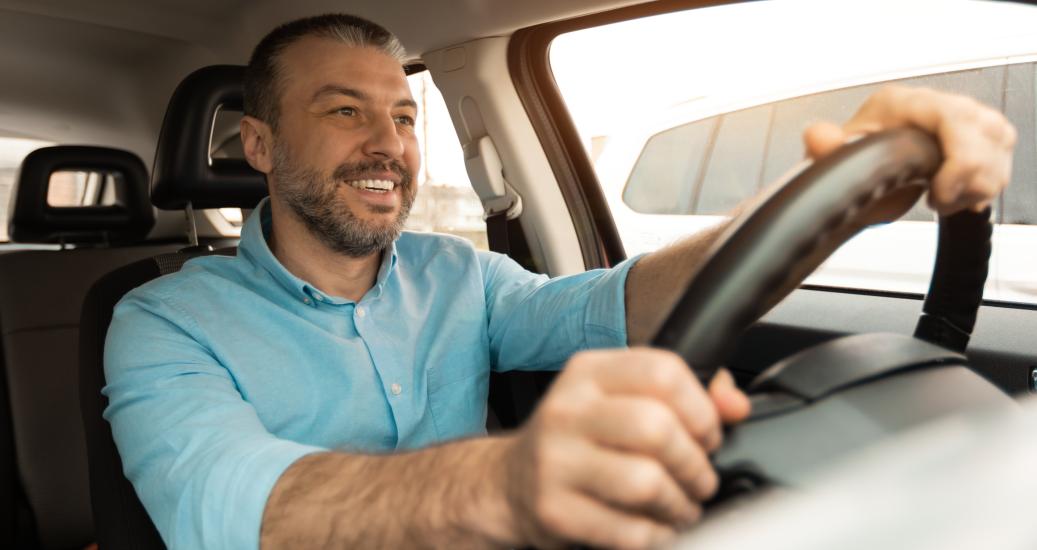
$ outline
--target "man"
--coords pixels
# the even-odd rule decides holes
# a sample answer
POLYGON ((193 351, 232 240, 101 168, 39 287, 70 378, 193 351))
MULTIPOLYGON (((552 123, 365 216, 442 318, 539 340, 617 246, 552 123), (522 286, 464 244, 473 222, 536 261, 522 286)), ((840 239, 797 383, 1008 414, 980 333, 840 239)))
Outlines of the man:
MULTIPOLYGON (((161 278, 130 293, 117 307, 105 353, 109 418, 129 477, 170 547, 453 546, 555 546, 573 540, 598 546, 641 547, 665 540, 700 516, 699 504, 716 490, 717 480, 707 457, 721 442, 721 424, 746 417, 749 403, 723 371, 705 390, 673 354, 643 348, 577 352, 646 342, 716 232, 610 269, 550 280, 527 273, 503 256, 479 252, 454 237, 399 232, 416 191, 413 179, 420 162, 413 125, 417 110, 401 67, 402 49, 391 34, 371 22, 347 16, 321 16, 278 27, 257 46, 247 70, 242 138, 248 162, 267 176, 271 196, 258 207, 244 229, 238 256, 194 259, 177 275, 161 278), (558 368, 564 369, 526 425, 511 434, 484 437, 488 371, 558 368)), ((925 90, 891 88, 876 94, 846 126, 816 125, 805 136, 812 156, 824 156, 852 134, 911 124, 938 134, 948 159, 931 187, 931 201, 940 212, 983 207, 1007 184, 1014 130, 999 114, 970 100, 925 90)))

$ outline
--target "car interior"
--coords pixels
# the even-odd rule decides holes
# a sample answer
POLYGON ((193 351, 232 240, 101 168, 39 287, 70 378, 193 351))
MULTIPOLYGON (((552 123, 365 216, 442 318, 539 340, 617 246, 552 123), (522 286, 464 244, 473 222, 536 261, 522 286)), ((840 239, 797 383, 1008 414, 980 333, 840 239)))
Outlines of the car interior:
MULTIPOLYGON (((162 541, 125 476, 104 412, 103 346, 114 305, 127 291, 205 254, 234 255, 241 219, 267 194, 265 180, 244 161, 236 135, 244 65, 256 41, 276 25, 301 17, 343 10, 378 22, 397 34, 408 51, 407 74, 429 79, 443 99, 452 154, 463 169, 487 248, 509 255, 529 270, 557 276, 617 265, 628 256, 594 144, 589 145, 558 85, 551 58, 551 46, 561 35, 651 17, 737 7, 704 0, 631 0, 375 2, 192 0, 173 2, 0 0, 0 191, 9 193, 7 241, 0 245, 0 546, 7 548, 163 548, 162 541)), ((929 222, 936 245, 926 292, 802 284, 842 243, 874 224, 888 224, 914 207, 940 159, 939 146, 921 132, 904 130, 861 139, 829 158, 788 171, 766 200, 740 211, 652 343, 679 352, 703 379, 725 366, 751 395, 755 412, 714 458, 724 481, 713 508, 718 518, 776 487, 815 488, 816 473, 877 443, 963 411, 1015 411, 1037 388, 1037 300, 984 299, 989 258, 1001 235, 1030 221, 1004 222, 1005 201, 1037 201, 1033 180, 988 210, 929 222)), ((529 415, 553 378, 549 373, 494 373, 490 382, 488 430, 515 428, 529 415)), ((1032 119, 1020 136, 1016 173, 1032 173, 1036 150, 1032 119)), ((426 157, 439 154, 426 142, 426 157)))

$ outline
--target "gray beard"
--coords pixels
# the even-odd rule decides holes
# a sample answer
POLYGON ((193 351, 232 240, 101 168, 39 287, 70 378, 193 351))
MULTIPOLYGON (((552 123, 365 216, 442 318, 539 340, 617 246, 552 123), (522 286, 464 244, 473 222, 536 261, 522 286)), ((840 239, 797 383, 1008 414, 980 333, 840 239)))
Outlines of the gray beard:
MULTIPOLYGON (((396 161, 346 164, 340 165, 329 178, 316 171, 295 166, 282 147, 274 146, 273 151, 273 165, 272 174, 277 181, 280 197, 312 233, 327 246, 336 252, 352 257, 365 257, 388 248, 400 235, 413 204, 414 194, 411 188, 413 179, 408 170, 396 161), (387 169, 399 174, 402 200, 399 214, 390 222, 381 224, 364 221, 356 216, 345 199, 338 194, 338 186, 376 169, 387 169)), ((375 213, 385 213, 391 211, 387 206, 368 206, 375 213)))

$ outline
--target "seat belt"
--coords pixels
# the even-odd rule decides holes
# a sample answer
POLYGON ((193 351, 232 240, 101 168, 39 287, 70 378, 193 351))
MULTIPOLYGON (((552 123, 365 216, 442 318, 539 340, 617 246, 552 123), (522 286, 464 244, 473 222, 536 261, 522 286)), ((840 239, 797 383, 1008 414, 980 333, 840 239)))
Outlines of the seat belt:
MULTIPOLYGON (((474 188, 484 206, 488 245, 491 251, 510 256, 511 250, 508 221, 518 217, 522 210, 521 198, 505 181, 499 154, 489 136, 482 136, 464 147, 466 167, 474 188)), ((533 410, 541 392, 532 373, 491 373, 488 401, 491 412, 495 413, 500 428, 514 428, 533 410)))
POLYGON ((508 233, 508 213, 506 210, 491 214, 485 218, 488 243, 490 250, 496 252, 506 255, 510 255, 510 245, 508 233))

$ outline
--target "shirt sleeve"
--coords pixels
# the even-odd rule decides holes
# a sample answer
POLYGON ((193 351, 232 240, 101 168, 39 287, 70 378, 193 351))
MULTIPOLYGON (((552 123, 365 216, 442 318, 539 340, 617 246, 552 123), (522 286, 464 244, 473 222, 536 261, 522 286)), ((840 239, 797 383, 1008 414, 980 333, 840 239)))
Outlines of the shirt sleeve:
POLYGON ((625 299, 625 285, 628 272, 641 256, 629 259, 610 269, 597 269, 578 274, 550 279, 546 276, 531 273, 506 256, 490 252, 480 252, 488 314, 488 331, 492 366, 495 371, 559 369, 570 356, 580 350, 627 346, 625 299))
POLYGON ((189 316, 178 310, 172 303, 137 290, 117 305, 105 347, 106 394, 110 401, 104 416, 111 424, 125 472, 165 542, 171 548, 258 548, 262 515, 270 492, 283 471, 301 456, 324 449, 277 438, 265 429, 252 406, 242 398, 229 371, 214 358, 189 316))

